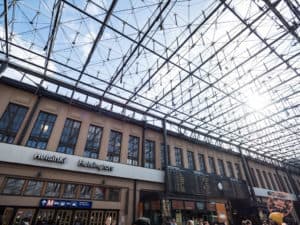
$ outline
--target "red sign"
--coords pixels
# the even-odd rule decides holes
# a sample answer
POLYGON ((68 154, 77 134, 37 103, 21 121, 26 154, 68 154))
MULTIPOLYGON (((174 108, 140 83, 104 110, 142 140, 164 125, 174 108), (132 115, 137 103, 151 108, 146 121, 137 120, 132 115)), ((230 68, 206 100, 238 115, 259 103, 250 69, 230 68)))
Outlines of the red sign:
POLYGON ((194 210, 195 208, 195 202, 191 201, 186 201, 184 202, 185 206, 185 209, 188 210, 194 210))
POLYGON ((184 206, 183 201, 177 200, 172 200, 172 208, 175 209, 184 209, 184 206))

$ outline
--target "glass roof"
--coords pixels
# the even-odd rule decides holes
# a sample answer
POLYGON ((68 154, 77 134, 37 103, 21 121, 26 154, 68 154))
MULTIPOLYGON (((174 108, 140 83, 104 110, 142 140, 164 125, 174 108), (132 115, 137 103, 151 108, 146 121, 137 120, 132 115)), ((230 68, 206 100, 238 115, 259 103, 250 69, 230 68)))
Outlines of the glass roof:
POLYGON ((1 3, 0 32, 0 46, 3 75, 20 81, 42 87, 59 95, 123 115, 161 128, 164 120, 168 130, 226 149, 238 152, 240 148, 244 154, 259 159, 300 168, 300 11, 300 3, 296 0, 229 0, 171 0, 167 1, 143 0, 122 0, 118 1, 100 0, 5 0, 1 3))

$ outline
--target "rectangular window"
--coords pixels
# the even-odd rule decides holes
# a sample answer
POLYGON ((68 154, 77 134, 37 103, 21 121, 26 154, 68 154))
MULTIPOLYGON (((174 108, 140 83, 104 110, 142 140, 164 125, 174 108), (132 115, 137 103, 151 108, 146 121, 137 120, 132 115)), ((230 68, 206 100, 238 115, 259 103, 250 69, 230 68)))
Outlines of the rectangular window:
POLYGON ((119 201, 120 197, 120 189, 112 188, 110 190, 109 188, 109 193, 108 200, 111 201, 119 201))
POLYGON ((20 128, 23 121, 28 110, 26 107, 11 103, 9 103, 7 107, 0 120, 0 142, 11 143, 13 143, 16 136, 20 128))
POLYGON ((275 180, 279 191, 283 191, 283 188, 277 175, 276 174, 272 174, 274 175, 274 178, 275 180))
POLYGON ((155 168, 155 142, 150 140, 145 140, 145 145, 144 162, 144 166, 147 168, 155 168))
POLYGON ((260 170, 256 169, 257 174, 262 188, 266 188, 265 184, 262 178, 262 176, 260 172, 260 170))
POLYGON ((192 170, 196 169, 195 168, 194 155, 195 154, 191 151, 189 151, 187 152, 188 162, 188 168, 192 170))
POLYGON ((271 182, 273 191, 274 190, 278 190, 274 181, 272 174, 270 172, 268 173, 269 177, 269 178, 271 182))
POLYGON ((75 198, 76 196, 77 189, 78 185, 74 184, 65 184, 64 187, 63 198, 75 198))
POLYGON ((96 159, 99 158, 99 153, 101 141, 103 130, 101 127, 90 125, 89 127, 87 139, 83 156, 85 157, 94 158, 96 159))
POLYGON ((268 189, 272 189, 271 185, 267 176, 267 175, 265 171, 262 171, 264 179, 266 183, 266 185, 268 189))
POLYGON ((216 174, 214 173, 216 173, 216 169, 215 162, 213 157, 208 157, 209 165, 210 169, 210 173, 216 174))
POLYGON ((25 195, 35 196, 39 196, 41 195, 41 191, 43 186, 43 182, 41 181, 29 180, 25 191, 24 194, 25 195))
POLYGON ((219 170, 220 175, 225 177, 226 175, 224 164, 223 160, 219 159, 217 160, 218 164, 219 170))
POLYGON ((95 187, 94 190, 94 195, 93 199, 98 200, 104 200, 105 194, 105 189, 101 187, 95 187))
POLYGON ((19 195, 21 194, 23 186, 25 182, 26 181, 22 179, 8 178, 6 182, 2 193, 4 194, 19 195))
POLYGON ((61 185, 60 183, 48 182, 47 185, 45 193, 46 198, 47 197, 59 197, 61 190, 61 185))
POLYGON ((138 162, 139 148, 139 137, 129 135, 128 148, 128 153, 127 164, 134 165, 134 166, 138 166, 138 162))
POLYGON ((237 175, 237 177, 236 175, 237 179, 242 180, 242 175, 240 165, 239 163, 235 163, 235 167, 237 175))
POLYGON ((88 185, 81 185, 79 198, 84 199, 90 199, 91 197, 92 186, 88 185))
MULTIPOLYGON (((161 145, 160 151, 161 155, 160 160, 161 158, 161 168, 164 169, 165 169, 165 155, 164 148, 165 150, 165 145, 163 142, 161 145)), ((171 165, 170 160, 170 147, 171 146, 167 145, 167 153, 168 161, 168 165, 171 165)))
POLYGON ((234 173, 232 163, 229 161, 227 161, 226 164, 227 164, 227 168, 229 173, 229 177, 234 178, 234 173))
POLYGON ((284 179, 286 184, 289 191, 289 193, 293 193, 291 186, 287 178, 288 177, 283 176, 284 179))
POLYGON ((201 172, 206 173, 207 172, 206 167, 206 165, 204 155, 199 153, 198 156, 199 165, 200 169, 201 172))
POLYGON ((255 187, 259 187, 258 181, 254 170, 253 168, 250 169, 251 173, 252 177, 253 177, 254 185, 255 187))
POLYGON ((110 135, 108 148, 106 160, 113 162, 120 162, 121 145, 122 137, 122 133, 115 131, 111 131, 110 135))
POLYGON ((183 166, 183 160, 182 153, 182 149, 180 148, 175 147, 175 160, 176 166, 182 168, 183 166))
POLYGON ((51 133, 57 117, 56 115, 44 112, 40 112, 38 117, 31 132, 31 133, 26 145, 29 147, 42 149, 46 149, 51 133))
POLYGON ((62 134, 57 150, 57 152, 59 152, 67 154, 74 154, 74 152, 78 137, 81 123, 77 121, 71 119, 67 119, 65 122, 64 127, 62 134))

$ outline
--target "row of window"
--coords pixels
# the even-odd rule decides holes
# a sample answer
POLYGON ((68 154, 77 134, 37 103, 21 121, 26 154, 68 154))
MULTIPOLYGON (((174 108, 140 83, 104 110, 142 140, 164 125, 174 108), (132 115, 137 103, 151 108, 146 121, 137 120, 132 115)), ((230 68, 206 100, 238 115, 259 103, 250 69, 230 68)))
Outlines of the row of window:
POLYGON ((116 188, 108 188, 97 186, 82 184, 63 183, 57 182, 37 180, 30 180, 18 178, 7 178, 4 183, 2 187, 1 194, 13 195, 36 196, 51 197, 77 199, 89 199, 98 200, 119 201, 120 197, 120 189, 116 188))
MULTIPOLYGON (((14 140, 28 110, 26 107, 11 103, 10 103, 6 109, 0 120, 0 141, 9 143, 13 143, 14 140)), ((41 111, 38 116, 34 124, 33 128, 25 146, 42 149, 46 149, 52 131, 57 118, 57 116, 53 114, 41 111)), ((65 122, 59 143, 56 151, 67 154, 74 154, 75 149, 79 134, 81 122, 68 118, 67 118, 65 122)), ((89 127, 85 146, 83 156, 93 158, 99 158, 99 154, 101 143, 103 128, 91 124, 89 127)), ((114 162, 120 162, 122 137, 122 133, 112 130, 110 134, 106 160, 114 162)), ((138 166, 140 137, 130 135, 128 143, 128 151, 127 164, 138 166)), ((151 140, 145 140, 143 166, 147 168, 155 168, 155 142, 151 140)), ((181 148, 175 147, 175 165, 178 167, 183 167, 183 152, 181 148)), ((235 164, 237 173, 235 177, 231 162, 227 162, 228 176, 241 179, 241 174, 239 164, 235 164)), ((189 169, 195 169, 194 152, 188 150, 187 155, 189 169)), ((200 171, 207 172, 207 171, 203 154, 198 154, 198 158, 200 166, 200 171)), ((210 171, 212 173, 217 173, 214 158, 210 157, 208 159, 210 171)), ((222 176, 226 176, 223 160, 218 159, 219 174, 222 176)), ((161 144, 161 167, 163 168, 165 164, 164 144, 161 144)), ((170 159, 170 151, 168 146, 168 158, 170 159)), ((170 165, 170 160, 168 164, 170 165)))
POLYGON ((288 192, 293 193, 292 188, 286 176, 281 176, 278 174, 274 174, 270 172, 262 171, 262 172, 258 169, 251 168, 251 174, 253 178, 254 186, 259 187, 258 181, 259 179, 260 185, 263 188, 275 190, 280 191, 288 192))

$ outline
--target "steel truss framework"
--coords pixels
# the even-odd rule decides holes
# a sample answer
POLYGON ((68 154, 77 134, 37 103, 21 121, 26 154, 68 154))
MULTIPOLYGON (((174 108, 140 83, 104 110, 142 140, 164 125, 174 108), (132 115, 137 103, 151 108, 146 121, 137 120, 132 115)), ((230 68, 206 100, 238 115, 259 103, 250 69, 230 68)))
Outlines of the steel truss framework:
POLYGON ((161 128, 165 120, 167 130, 235 152, 239 149, 247 156, 300 170, 300 49, 300 3, 296 0, 218 0, 167 0, 163 1, 147 0, 85 0, 4 0, 1 4, 0 26, 1 75, 43 88, 58 95, 66 96, 72 101, 77 101, 117 113, 161 128))

